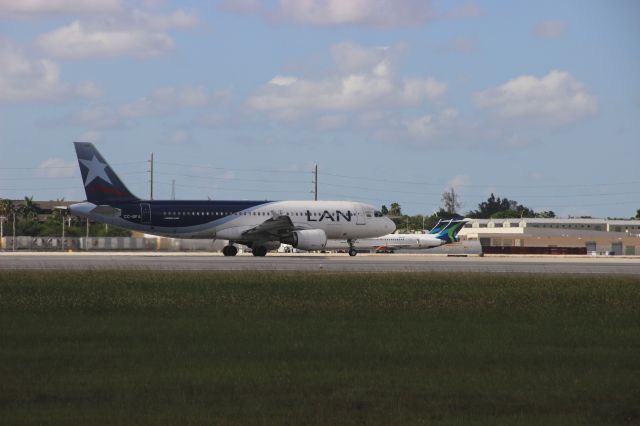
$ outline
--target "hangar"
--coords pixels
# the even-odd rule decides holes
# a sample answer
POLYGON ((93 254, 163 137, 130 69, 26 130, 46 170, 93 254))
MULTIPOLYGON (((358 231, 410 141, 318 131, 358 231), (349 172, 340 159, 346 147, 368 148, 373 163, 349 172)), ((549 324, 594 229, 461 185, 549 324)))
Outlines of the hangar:
POLYGON ((546 252, 554 253, 580 254, 580 253, 609 255, 640 255, 640 220, 575 219, 564 219, 522 218, 520 219, 471 219, 460 232, 459 236, 461 240, 479 241, 485 252, 508 253, 523 253, 541 251, 536 249, 547 248, 546 252))

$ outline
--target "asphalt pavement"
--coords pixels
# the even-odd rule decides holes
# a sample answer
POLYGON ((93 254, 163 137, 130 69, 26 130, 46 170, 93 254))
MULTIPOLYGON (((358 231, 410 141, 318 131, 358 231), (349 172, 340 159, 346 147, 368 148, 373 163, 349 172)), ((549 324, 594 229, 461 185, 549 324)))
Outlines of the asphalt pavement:
POLYGON ((249 254, 243 254, 233 257, 225 257, 217 253, 163 253, 119 252, 85 253, 81 252, 67 253, 37 253, 5 252, 0 254, 0 270, 108 270, 112 269, 131 270, 255 271, 318 271, 341 272, 424 272, 428 271, 449 272, 538 273, 577 274, 623 274, 640 275, 640 258, 583 256, 579 257, 523 256, 485 256, 453 257, 417 254, 359 254, 354 257, 343 254, 270 254, 265 257, 255 257, 249 254))

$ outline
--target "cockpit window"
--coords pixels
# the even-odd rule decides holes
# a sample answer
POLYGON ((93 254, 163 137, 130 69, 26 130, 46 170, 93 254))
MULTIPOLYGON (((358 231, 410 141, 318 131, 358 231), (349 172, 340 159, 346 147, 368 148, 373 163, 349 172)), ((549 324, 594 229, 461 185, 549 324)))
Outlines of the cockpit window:
POLYGON ((384 216, 381 211, 376 211, 378 210, 374 211, 374 217, 382 217, 384 216))

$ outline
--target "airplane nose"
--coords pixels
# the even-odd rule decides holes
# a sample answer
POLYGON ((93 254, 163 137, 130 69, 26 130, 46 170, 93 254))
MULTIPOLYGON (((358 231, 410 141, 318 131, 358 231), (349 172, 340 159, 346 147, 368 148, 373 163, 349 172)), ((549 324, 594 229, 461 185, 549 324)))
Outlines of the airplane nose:
POLYGON ((388 233, 392 233, 395 232, 396 228, 396 226, 394 222, 390 219, 388 218, 386 218, 385 229, 388 229, 388 233))

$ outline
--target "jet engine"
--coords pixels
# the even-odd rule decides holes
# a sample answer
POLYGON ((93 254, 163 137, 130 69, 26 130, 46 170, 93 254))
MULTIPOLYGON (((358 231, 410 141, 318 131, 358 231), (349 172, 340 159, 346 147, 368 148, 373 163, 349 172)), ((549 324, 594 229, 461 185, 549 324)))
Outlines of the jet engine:
POLYGON ((316 250, 321 250, 325 248, 327 243, 327 237, 325 231, 318 229, 311 230, 292 231, 291 241, 287 241, 294 247, 305 251, 316 250))

